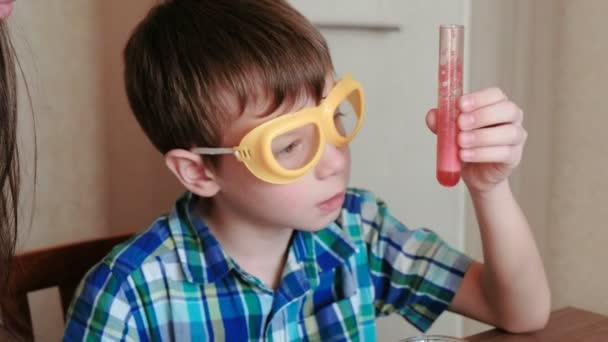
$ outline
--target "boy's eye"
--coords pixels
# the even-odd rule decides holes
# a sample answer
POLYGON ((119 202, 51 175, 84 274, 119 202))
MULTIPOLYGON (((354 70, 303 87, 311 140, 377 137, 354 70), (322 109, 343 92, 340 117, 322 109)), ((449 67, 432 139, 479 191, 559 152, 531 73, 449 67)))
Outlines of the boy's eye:
POLYGON ((293 153, 294 152, 301 146, 301 142, 300 140, 296 140, 280 150, 278 153, 278 156, 281 156, 286 157, 293 153))

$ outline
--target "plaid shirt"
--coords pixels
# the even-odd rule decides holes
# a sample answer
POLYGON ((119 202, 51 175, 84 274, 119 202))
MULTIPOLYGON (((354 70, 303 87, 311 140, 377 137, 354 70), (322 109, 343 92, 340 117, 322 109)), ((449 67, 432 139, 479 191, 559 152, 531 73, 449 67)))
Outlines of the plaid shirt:
POLYGON ((195 210, 198 197, 188 193, 180 199, 169 216, 160 218, 147 230, 118 247, 88 273, 78 289, 68 314, 64 341, 260 341, 370 341, 376 339, 375 317, 397 312, 422 331, 426 330, 450 303, 471 260, 446 245, 437 235, 426 229, 409 230, 391 216, 383 202, 364 190, 349 189, 339 219, 318 232, 295 231, 289 250, 283 278, 278 289, 273 290, 243 269, 225 253, 195 210))

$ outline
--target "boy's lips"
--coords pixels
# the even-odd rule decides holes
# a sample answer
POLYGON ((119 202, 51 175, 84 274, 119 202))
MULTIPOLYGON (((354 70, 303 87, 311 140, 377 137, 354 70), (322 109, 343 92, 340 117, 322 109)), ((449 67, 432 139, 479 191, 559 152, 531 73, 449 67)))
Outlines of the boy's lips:
POLYGON ((345 194, 344 192, 339 192, 341 193, 336 194, 328 199, 318 204, 317 207, 322 211, 326 212, 330 212, 335 210, 341 207, 343 203, 345 194))

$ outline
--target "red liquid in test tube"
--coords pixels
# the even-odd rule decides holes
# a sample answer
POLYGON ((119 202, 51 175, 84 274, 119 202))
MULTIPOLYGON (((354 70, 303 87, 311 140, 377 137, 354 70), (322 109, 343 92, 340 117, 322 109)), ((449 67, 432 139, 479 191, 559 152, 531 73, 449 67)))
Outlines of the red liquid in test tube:
POLYGON ((439 41, 439 70, 438 103, 436 122, 437 144, 437 179, 440 184, 447 187, 455 186, 460 181, 461 162, 458 155, 459 148, 457 142, 458 129, 457 124, 457 119, 460 112, 458 105, 458 101, 463 92, 463 57, 464 27, 460 25, 441 25, 439 41))

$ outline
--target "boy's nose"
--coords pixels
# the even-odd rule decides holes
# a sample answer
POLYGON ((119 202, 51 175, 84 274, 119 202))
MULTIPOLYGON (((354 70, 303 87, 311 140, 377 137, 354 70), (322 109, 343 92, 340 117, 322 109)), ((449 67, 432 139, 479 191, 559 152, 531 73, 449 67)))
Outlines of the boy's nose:
POLYGON ((350 156, 348 145, 341 147, 337 147, 331 144, 326 144, 323 153, 319 162, 315 169, 315 172, 318 179, 323 179, 342 173, 348 165, 350 156))

